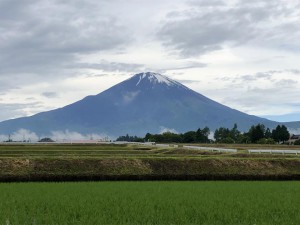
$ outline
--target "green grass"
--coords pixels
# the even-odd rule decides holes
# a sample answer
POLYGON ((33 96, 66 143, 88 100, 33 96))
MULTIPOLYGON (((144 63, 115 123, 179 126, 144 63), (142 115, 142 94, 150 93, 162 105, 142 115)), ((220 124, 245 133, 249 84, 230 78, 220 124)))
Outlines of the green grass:
POLYGON ((300 182, 93 182, 85 182, 81 183, 22 183, 0 184, 0 224, 22 225, 57 224, 61 225, 68 224, 72 225, 107 224, 176 224, 241 225, 296 225, 300 224, 300 182))

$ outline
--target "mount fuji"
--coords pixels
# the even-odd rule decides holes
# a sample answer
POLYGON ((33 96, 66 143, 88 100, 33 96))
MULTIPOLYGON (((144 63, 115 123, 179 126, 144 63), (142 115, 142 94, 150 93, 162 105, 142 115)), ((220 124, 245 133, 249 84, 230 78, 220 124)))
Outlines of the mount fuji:
POLYGON ((19 129, 26 129, 41 135, 47 135, 54 131, 75 131, 83 134, 98 133, 104 133, 111 136, 115 136, 127 134, 144 136, 147 132, 154 133, 158 133, 163 130, 175 130, 178 132, 184 132, 207 126, 212 130, 222 126, 231 128, 237 122, 239 130, 246 130, 252 125, 261 123, 271 128, 277 125, 277 122, 246 114, 223 105, 212 100, 165 76, 155 73, 138 73, 129 79, 122 82, 97 95, 86 97, 79 101, 61 108, 50 111, 39 113, 32 116, 4 121, 0 123, 0 133, 7 134, 17 131, 19 129))

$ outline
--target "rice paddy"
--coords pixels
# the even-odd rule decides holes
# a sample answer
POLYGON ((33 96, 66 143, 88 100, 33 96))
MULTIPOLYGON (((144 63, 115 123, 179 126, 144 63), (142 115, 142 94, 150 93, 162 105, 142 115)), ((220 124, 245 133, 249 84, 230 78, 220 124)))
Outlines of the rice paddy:
POLYGON ((210 182, 177 182, 103 182, 61 183, 20 183, 0 184, 0 224, 22 225, 57 224, 63 225, 90 224, 195 224, 220 225, 252 225, 257 224, 296 225, 300 224, 300 182, 222 182, 218 181, 210 182))

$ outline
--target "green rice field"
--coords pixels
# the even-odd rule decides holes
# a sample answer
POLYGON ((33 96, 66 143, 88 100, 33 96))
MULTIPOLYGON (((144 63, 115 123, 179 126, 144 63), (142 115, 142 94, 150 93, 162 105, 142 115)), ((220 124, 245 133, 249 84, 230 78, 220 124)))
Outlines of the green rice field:
POLYGON ((221 181, 203 181, 185 182, 173 181, 171 182, 87 182, 53 183, 0 183, 0 224, 7 225, 49 225, 63 225, 68 224, 72 225, 109 224, 177 224, 238 225, 300 225, 300 181, 279 182, 221 181))

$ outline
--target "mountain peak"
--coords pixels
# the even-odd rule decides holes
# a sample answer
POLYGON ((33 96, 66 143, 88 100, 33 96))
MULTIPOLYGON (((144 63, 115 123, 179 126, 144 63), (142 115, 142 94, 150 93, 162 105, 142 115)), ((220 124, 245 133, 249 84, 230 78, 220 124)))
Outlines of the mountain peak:
POLYGON ((179 132, 184 132, 206 126, 212 129, 223 127, 231 128, 234 123, 238 124, 240 129, 244 131, 254 124, 262 123, 269 127, 275 127, 278 123, 253 116, 248 115, 220 104, 190 89, 176 81, 157 73, 147 72, 137 74, 130 78, 108 89, 97 95, 87 97, 79 101, 61 108, 41 113, 28 117, 5 121, 0 123, 0 132, 7 134, 16 132, 20 129, 26 129, 41 135, 49 135, 54 132, 67 130, 84 134, 104 134, 116 136, 128 133, 136 135, 145 135, 145 133, 157 133, 167 128, 176 130, 179 132))
POLYGON ((143 83, 147 83, 153 85, 159 84, 163 85, 172 86, 182 86, 181 84, 176 81, 173 80, 166 76, 162 75, 158 73, 150 72, 143 72, 145 73, 140 73, 133 76, 131 79, 134 79, 136 83, 136 86, 138 86, 142 84, 143 83))

